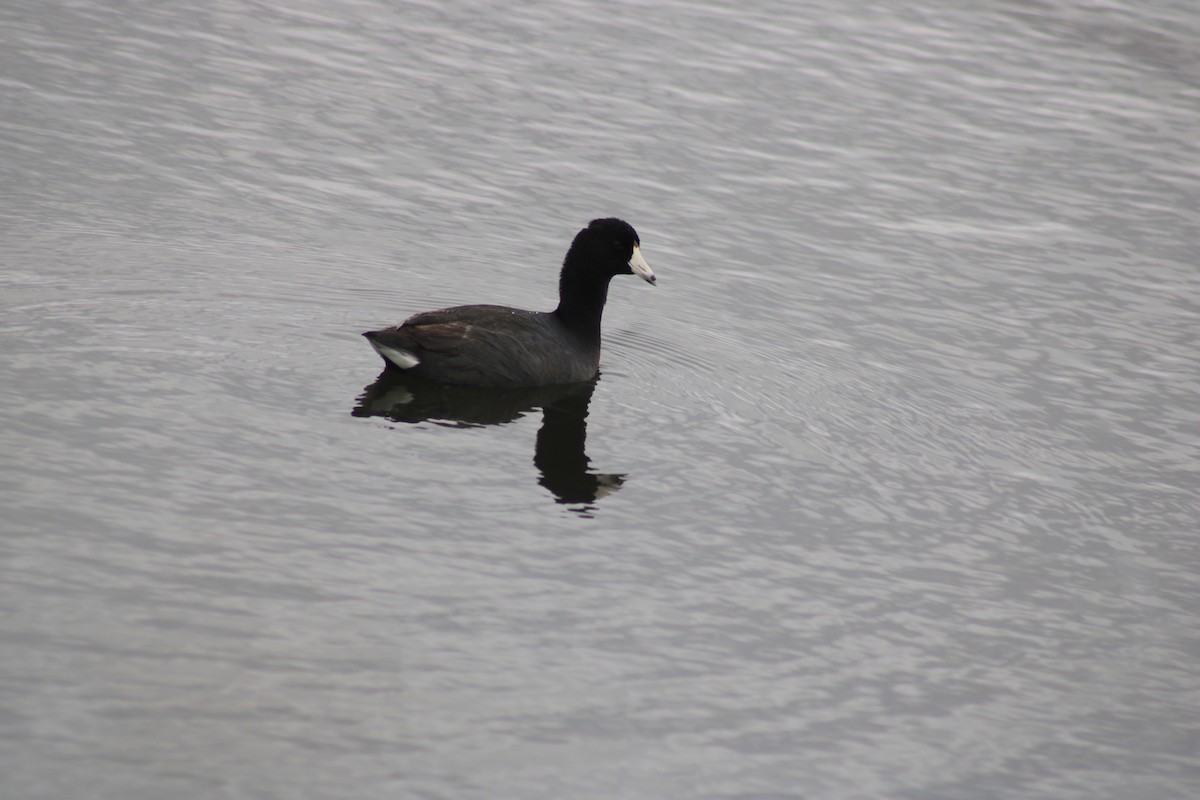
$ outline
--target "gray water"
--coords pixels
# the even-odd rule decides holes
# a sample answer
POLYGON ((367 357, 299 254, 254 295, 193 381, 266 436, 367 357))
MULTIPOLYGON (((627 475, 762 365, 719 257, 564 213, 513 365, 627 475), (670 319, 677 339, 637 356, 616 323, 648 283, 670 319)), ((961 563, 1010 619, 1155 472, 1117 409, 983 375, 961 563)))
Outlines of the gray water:
POLYGON ((1191 798, 1200 794, 1200 17, 1193 0, 969 3, 470 2, 92 3, 10 0, 0 7, 0 793, 4 798, 1191 798), (634 223, 660 285, 613 281, 600 381, 566 397, 471 399, 450 409, 374 383, 382 363, 358 335, 418 311, 472 301, 553 307, 556 269, 575 230, 609 214, 634 223))

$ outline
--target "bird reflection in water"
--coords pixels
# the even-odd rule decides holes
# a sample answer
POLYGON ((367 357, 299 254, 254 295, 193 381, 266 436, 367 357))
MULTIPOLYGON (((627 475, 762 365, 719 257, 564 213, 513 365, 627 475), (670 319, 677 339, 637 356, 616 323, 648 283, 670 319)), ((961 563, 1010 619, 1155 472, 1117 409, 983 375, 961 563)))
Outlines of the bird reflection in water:
POLYGON ((626 476, 622 474, 600 473, 590 470, 585 448, 588 407, 598 379, 578 384, 522 389, 503 389, 454 386, 423 381, 388 369, 360 395, 352 414, 361 417, 379 416, 396 422, 413 423, 429 421, 463 427, 476 427, 505 424, 537 409, 542 409, 543 421, 537 435, 533 461, 540 474, 538 482, 555 496, 556 502, 571 506, 572 510, 584 516, 590 516, 596 501, 620 488, 626 476))

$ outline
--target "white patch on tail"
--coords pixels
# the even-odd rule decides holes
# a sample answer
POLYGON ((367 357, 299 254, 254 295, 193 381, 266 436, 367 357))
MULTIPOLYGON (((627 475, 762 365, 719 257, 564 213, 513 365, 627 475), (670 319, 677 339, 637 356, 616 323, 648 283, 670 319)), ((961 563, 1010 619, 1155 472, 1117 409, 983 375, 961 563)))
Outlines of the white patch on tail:
POLYGON ((369 340, 373 348, 383 357, 393 364, 401 369, 410 369, 418 365, 420 362, 419 358, 410 352, 399 348, 390 347, 379 343, 375 341, 369 340))

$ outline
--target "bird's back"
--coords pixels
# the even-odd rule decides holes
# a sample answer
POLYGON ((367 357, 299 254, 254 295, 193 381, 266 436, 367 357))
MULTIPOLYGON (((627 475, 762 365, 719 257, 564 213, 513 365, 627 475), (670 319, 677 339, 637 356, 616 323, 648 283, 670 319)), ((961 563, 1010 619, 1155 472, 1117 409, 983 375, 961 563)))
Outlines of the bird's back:
POLYGON ((567 330, 553 313, 529 311, 494 305, 468 305, 421 313, 411 317, 399 326, 365 334, 375 348, 391 363, 417 376, 442 383, 503 387, 563 384, 589 380, 597 373, 600 343, 593 344, 567 330))

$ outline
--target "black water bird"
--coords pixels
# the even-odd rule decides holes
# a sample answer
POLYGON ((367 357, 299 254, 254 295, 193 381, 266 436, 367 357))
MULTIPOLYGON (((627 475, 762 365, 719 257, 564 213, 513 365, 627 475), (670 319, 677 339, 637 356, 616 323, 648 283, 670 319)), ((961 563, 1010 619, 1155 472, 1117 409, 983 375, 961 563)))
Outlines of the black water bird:
POLYGON ((447 384, 483 387, 527 387, 577 383, 597 377, 601 345, 601 319, 610 279, 616 275, 635 274, 654 285, 656 278, 641 254, 639 237, 632 226, 616 218, 594 220, 576 235, 563 261, 559 284, 559 305, 553 312, 539 312, 494 305, 467 305, 416 314, 397 326, 363 334, 390 367, 423 379, 447 384))

